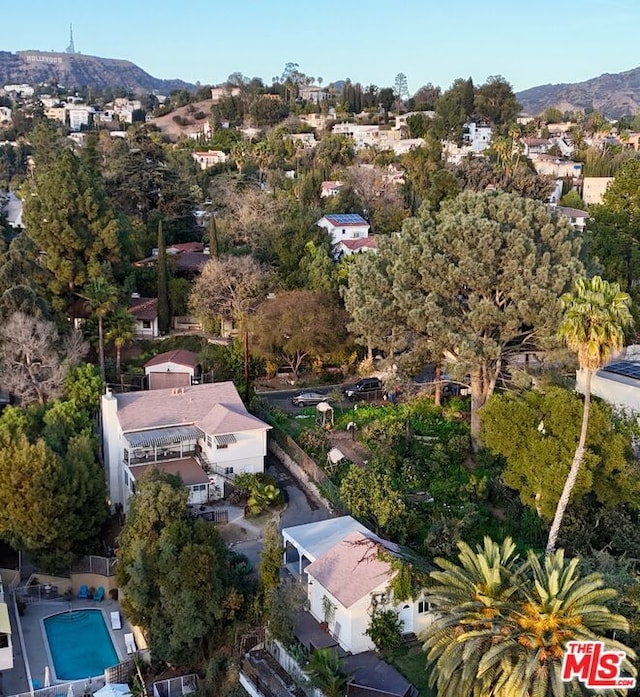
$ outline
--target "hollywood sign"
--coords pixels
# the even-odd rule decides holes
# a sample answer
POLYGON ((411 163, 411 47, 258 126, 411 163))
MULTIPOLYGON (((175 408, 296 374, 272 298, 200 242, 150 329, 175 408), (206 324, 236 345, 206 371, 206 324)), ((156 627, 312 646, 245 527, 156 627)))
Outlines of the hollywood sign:
POLYGON ((54 64, 60 64, 63 62, 63 58, 59 56, 37 55, 33 54, 29 54, 24 57, 27 62, 38 62, 54 64))

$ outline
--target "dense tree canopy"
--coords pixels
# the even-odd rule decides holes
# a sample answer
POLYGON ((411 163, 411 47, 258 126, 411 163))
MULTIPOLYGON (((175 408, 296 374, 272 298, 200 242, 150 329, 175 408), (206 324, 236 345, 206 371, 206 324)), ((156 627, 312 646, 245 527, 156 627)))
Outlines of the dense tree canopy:
MULTIPOLYGON (((482 442, 493 451, 502 455, 507 463, 501 475, 504 483, 518 492, 523 503, 536 511, 538 515, 549 521, 553 517, 573 456, 580 431, 583 406, 580 397, 574 393, 558 387, 553 387, 540 391, 529 391, 522 393, 505 393, 493 396, 481 410, 482 442)), ((638 466, 633 456, 631 431, 613 415, 611 407, 596 401, 591 408, 584 463, 573 494, 576 501, 591 491, 601 504, 612 507, 635 500, 638 495, 638 466)))
MULTIPOLYGON (((477 194, 466 192, 454 199, 443 202, 440 212, 433 215, 422 209, 418 216, 407 220, 399 237, 380 240, 378 247, 379 258, 371 272, 380 274, 379 278, 367 280, 355 272, 345 299, 347 311, 354 315, 355 299, 367 302, 365 290, 358 284, 370 283, 381 292, 388 308, 377 325, 386 330, 389 316, 394 313, 393 333, 406 336, 412 352, 438 360, 445 358, 452 369, 470 376, 472 400, 472 434, 479 433, 478 410, 492 393, 504 366, 507 355, 555 334, 560 315, 560 295, 569 289, 582 268, 579 256, 581 241, 568 223, 549 214, 544 205, 510 194, 477 194)), ((379 305, 381 301, 377 295, 371 302, 379 305)), ((374 311, 369 315, 375 323, 374 311)))
POLYGON ((38 165, 30 182, 24 205, 24 221, 26 232, 36 245, 39 262, 50 274, 48 284, 54 296, 56 310, 67 309, 74 298, 73 294, 75 290, 85 284, 91 275, 98 275, 102 264, 117 262, 120 256, 120 227, 101 182, 94 172, 69 149, 65 149, 50 165, 38 165))
POLYGON ((91 434, 91 423, 86 413, 76 402, 52 402, 47 410, 35 408, 25 411, 12 407, 6 408, 0 421, 0 537, 31 554, 47 571, 64 571, 74 558, 82 554, 100 551, 98 540, 107 515, 105 480, 96 458, 96 447, 91 434))
POLYGON ((296 376, 304 361, 320 358, 339 348, 344 340, 345 317, 341 309, 329 295, 300 290, 280 293, 275 298, 267 300, 257 307, 251 323, 255 349, 260 355, 290 367, 296 376))
POLYGON ((247 605, 238 560, 228 550, 215 527, 201 520, 192 521, 187 514, 187 490, 179 482, 152 469, 140 479, 138 492, 132 500, 126 523, 119 540, 118 580, 124 592, 123 607, 132 621, 140 625, 147 635, 155 658, 187 666, 197 665, 222 640, 226 624, 247 605))

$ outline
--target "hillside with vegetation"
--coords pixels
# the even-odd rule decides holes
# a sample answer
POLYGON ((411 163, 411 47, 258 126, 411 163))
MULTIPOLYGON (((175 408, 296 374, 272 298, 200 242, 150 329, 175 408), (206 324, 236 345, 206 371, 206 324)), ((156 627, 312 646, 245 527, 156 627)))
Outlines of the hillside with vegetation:
POLYGON ((14 53, 0 50, 0 84, 37 84, 53 82, 69 89, 88 87, 102 89, 122 89, 136 93, 146 93, 156 91, 165 94, 178 89, 194 90, 195 86, 179 79, 160 79, 152 76, 130 61, 93 56, 76 53, 25 51, 14 53), (26 60, 35 58, 41 60, 26 60))
POLYGON ((575 112, 596 110, 611 118, 637 113, 640 106, 640 67, 628 71, 612 74, 606 73, 594 78, 578 83, 548 84, 533 87, 516 94, 526 114, 537 115, 552 107, 564 112, 569 111, 575 112))

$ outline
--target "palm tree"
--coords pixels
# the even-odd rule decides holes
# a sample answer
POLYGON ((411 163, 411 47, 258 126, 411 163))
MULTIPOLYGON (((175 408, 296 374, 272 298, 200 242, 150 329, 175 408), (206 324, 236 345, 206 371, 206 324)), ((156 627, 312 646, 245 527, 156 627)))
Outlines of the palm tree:
POLYGON ((106 341, 114 344, 116 351, 116 375, 119 377, 121 373, 121 349, 125 344, 133 341, 135 337, 135 320, 129 311, 123 307, 118 307, 107 319, 107 325, 105 335, 106 341))
POLYGON ((437 558, 438 569, 429 575, 435 584, 427 589, 426 598, 435 609, 436 619, 424 632, 431 687, 437 687, 438 697, 527 697, 534 695, 544 697, 561 697, 575 689, 571 694, 582 694, 577 685, 568 686, 560 680, 562 660, 568 640, 602 640, 608 649, 627 653, 624 670, 635 675, 635 670, 630 661, 636 657, 625 645, 606 637, 611 630, 628 631, 628 623, 622 616, 611 613, 606 604, 615 594, 597 573, 581 576, 578 571, 578 559, 566 560, 562 550, 540 559, 532 550, 525 561, 515 556, 513 542, 508 538, 501 546, 486 537, 483 546, 473 550, 465 543, 460 544, 459 565, 437 558))
POLYGON ((507 618, 512 601, 518 590, 520 560, 516 553, 514 543, 509 538, 501 545, 485 537, 483 546, 474 550, 464 542, 459 543, 459 564, 443 559, 436 559, 439 569, 429 574, 433 583, 427 590, 427 599, 437 613, 435 621, 428 627, 423 636, 428 665, 430 665, 430 683, 440 697, 456 697, 476 694, 477 680, 481 659, 491 648, 499 626, 498 621, 507 618))
POLYGON ((345 697, 350 679, 349 675, 343 670, 336 652, 329 648, 324 649, 318 649, 314 651, 310 658, 307 669, 312 685, 322 691, 326 697, 345 697))
POLYGON ((582 427, 571 467, 558 503, 549 534, 546 550, 547 554, 551 553, 555 548, 560 527, 585 454, 585 444, 588 428, 592 374, 608 362, 611 356, 622 349, 624 340, 624 329, 632 326, 633 320, 630 308, 631 299, 627 293, 621 291, 618 283, 611 283, 597 276, 590 279, 581 278, 576 281, 574 294, 565 294, 562 298, 564 313, 559 329, 559 335, 571 350, 577 353, 579 366, 584 372, 585 382, 582 427))
POLYGON ((103 322, 105 317, 115 306, 117 301, 118 293, 117 289, 102 276, 92 278, 84 287, 83 293, 79 294, 86 302, 88 309, 96 316, 98 323, 99 362, 101 378, 105 383, 104 344, 104 339, 103 322))

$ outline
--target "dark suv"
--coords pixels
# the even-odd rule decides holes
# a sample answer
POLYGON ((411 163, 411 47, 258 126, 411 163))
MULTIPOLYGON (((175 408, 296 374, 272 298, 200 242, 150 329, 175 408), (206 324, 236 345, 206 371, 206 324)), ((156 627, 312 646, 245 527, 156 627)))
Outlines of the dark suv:
POLYGON ((373 377, 368 377, 366 378, 362 378, 355 383, 355 384, 344 389, 343 392, 346 398, 353 402, 359 399, 365 399, 371 396, 375 396, 375 393, 382 390, 382 383, 379 378, 373 377))

